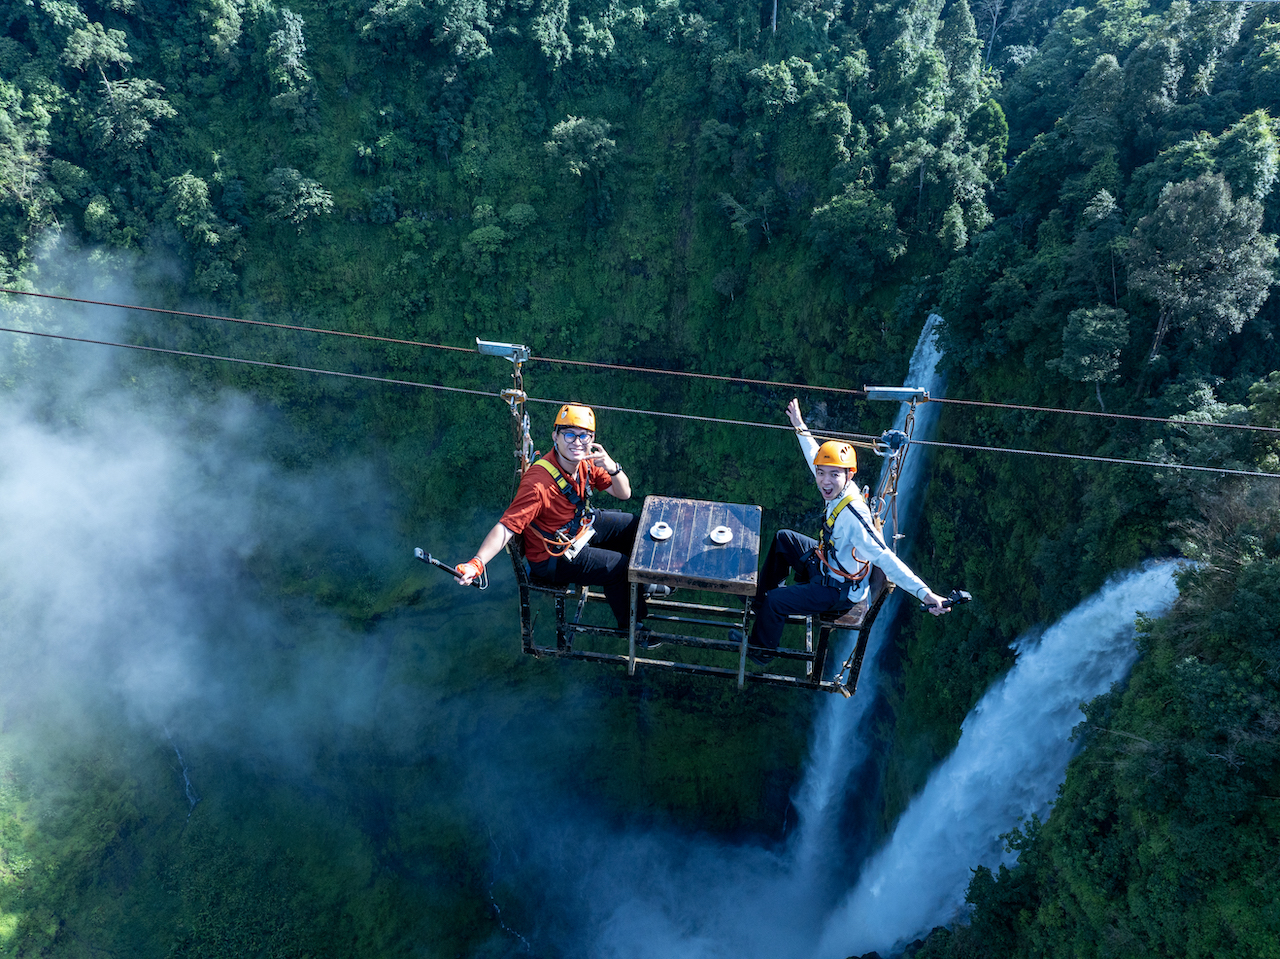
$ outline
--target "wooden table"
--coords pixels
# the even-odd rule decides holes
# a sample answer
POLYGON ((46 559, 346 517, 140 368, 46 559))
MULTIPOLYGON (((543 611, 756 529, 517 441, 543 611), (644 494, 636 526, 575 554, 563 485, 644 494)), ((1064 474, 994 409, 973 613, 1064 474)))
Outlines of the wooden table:
POLYGON ((631 615, 629 673, 634 674, 636 658, 636 629, 637 593, 639 584, 653 584, 726 593, 742 597, 742 635, 737 679, 741 688, 745 671, 747 639, 745 628, 747 605, 757 588, 762 508, 754 505, 732 504, 659 496, 647 496, 645 500, 627 574, 631 584, 631 615), (662 521, 672 528, 672 536, 657 541, 651 534, 652 526, 662 521), (732 538, 724 544, 715 543, 709 534, 721 525, 732 532, 732 538))
POLYGON ((645 501, 629 565, 629 580, 633 583, 669 585, 674 588, 691 588, 747 596, 755 595, 757 583, 762 508, 754 505, 730 504, 660 496, 647 496, 645 501), (713 542, 709 533, 718 526, 726 526, 732 533, 732 540, 722 545, 713 542), (674 530, 669 539, 655 540, 649 531, 658 522, 664 522, 674 530))

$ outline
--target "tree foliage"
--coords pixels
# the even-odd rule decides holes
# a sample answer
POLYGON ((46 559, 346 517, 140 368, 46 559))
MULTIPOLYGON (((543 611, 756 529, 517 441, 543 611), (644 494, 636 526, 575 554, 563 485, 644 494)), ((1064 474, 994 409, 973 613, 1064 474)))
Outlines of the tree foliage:
POLYGON ((1262 206, 1247 196, 1235 201, 1222 175, 1208 174, 1188 182, 1168 184, 1161 193, 1157 209, 1137 223, 1128 251, 1131 285, 1160 304, 1160 314, 1147 362, 1153 361, 1168 330, 1185 328, 1198 348, 1206 348, 1239 331, 1261 306, 1274 279, 1271 269, 1277 255, 1275 237, 1260 233, 1262 206))
POLYGON ((304 222, 310 218, 324 215, 333 209, 333 196, 319 182, 302 176, 300 172, 291 168, 276 168, 267 181, 269 192, 267 196, 268 218, 275 220, 287 222, 297 226, 300 232, 304 222))
MULTIPOLYGON (((539 355, 833 386, 901 382, 923 315, 940 307, 951 391, 973 400, 1275 424, 1279 354, 1274 280, 1280 27, 1266 4, 929 0, 779 4, 776 31, 756 3, 434 0, 39 2, 0 10, 0 274, 46 283, 32 252, 55 235, 102 258, 162 249, 182 264, 143 290, 149 301, 419 342, 466 345, 477 335, 527 343, 539 355)), ((1090 594, 1111 571, 1175 549, 1170 524, 1186 522, 1215 482, 944 449, 931 461, 925 522, 908 557, 932 581, 961 583, 979 598, 964 615, 904 627, 883 761, 888 822, 954 741, 965 712, 1010 660, 1009 640, 1090 594)), ((1096 942, 1164 948, 1177 928, 1209 935, 1208 903, 1232 909, 1241 938, 1267 925, 1265 907, 1185 849, 1144 847, 1144 835, 1213 847, 1163 779, 1158 805, 1147 807, 1129 737, 1097 733, 1130 772, 1072 787, 1059 815, 1015 840, 1031 868, 976 878, 970 940, 993 954, 1097 954, 1096 942), (1069 897, 1034 859, 1062 834, 1069 897), (1119 898, 1094 861, 1135 883, 1133 915, 1117 918, 1119 898), (1047 902, 1034 947, 1028 910, 1047 902)), ((182 367, 194 391, 231 386, 269 401, 303 436, 277 453, 292 469, 358 444, 395 490, 398 530, 418 531, 448 503, 489 513, 503 506, 506 484, 476 481, 473 450, 507 443, 506 409, 445 394, 337 387, 291 373, 182 367)), ((795 773, 800 704, 783 718, 740 704, 732 724, 663 720, 704 701, 684 687, 658 705, 610 687, 607 742, 663 743, 590 770, 622 818, 642 793, 679 828, 774 829, 795 773)), ((1255 659, 1195 652, 1197 663, 1107 700, 1144 718, 1125 727, 1093 712, 1090 720, 1149 740, 1184 778, 1239 800, 1241 769, 1263 764, 1255 659)), ((768 524, 808 525, 805 474, 758 468, 791 455, 783 442, 694 423, 609 413, 609 444, 644 491, 764 504, 768 524)), ((219 891, 268 873, 313 914, 347 916, 333 897, 237 848, 238 832, 171 865, 178 897, 202 925, 171 951, 312 949, 301 914, 219 891)), ((990 408, 944 415, 947 441, 1209 464, 1275 464, 1276 446, 1207 431, 990 408)), ((144 334, 174 349, 256 357, 470 389, 495 389, 506 374, 467 354, 294 338, 281 331, 173 324, 144 334)), ((771 391, 715 382, 610 376, 539 364, 537 392, 615 406, 776 422, 779 400, 771 391)), ((489 917, 484 838, 457 806, 442 801, 422 861, 462 864, 426 885, 481 933, 449 932, 450 954, 473 952, 489 917)), ((295 587, 368 623, 398 604, 358 577, 327 569, 295 587)), ((802 391, 831 427, 875 434, 886 426, 883 408, 802 391)), ((69 877, 37 893, 68 917, 111 908, 69 877)), ((1226 600, 1188 630, 1225 647, 1249 625, 1226 600)), ((1243 584, 1269 561, 1269 526, 1253 517, 1236 546, 1264 558, 1230 574, 1243 584)), ((53 952, 83 932, 31 907, 29 926, 53 952)), ((89 876, 105 860, 67 843, 41 853, 89 876)), ((365 903, 394 932, 414 909, 380 892, 365 903)), ((406 889, 394 863, 333 886, 406 889)), ((1275 832, 1257 803, 1229 823, 1261 841, 1275 832)), ((1270 867, 1246 856, 1237 865, 1267 893, 1270 867)), ((121 799, 120 831, 147 829, 121 799)), ((1150 660, 1180 642, 1153 630, 1150 660)), ((497 688, 522 682, 502 659, 497 688)))

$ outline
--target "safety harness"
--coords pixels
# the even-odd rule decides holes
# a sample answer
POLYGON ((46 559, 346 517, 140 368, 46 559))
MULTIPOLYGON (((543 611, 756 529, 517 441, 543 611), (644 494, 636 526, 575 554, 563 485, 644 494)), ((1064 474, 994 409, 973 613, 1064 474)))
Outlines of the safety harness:
POLYGON ((588 501, 591 491, 590 485, 585 483, 586 496, 581 495, 561 470, 544 457, 537 459, 533 466, 545 468, 561 492, 575 509, 573 517, 563 526, 553 532, 547 531, 530 522, 529 527, 542 539, 549 554, 554 557, 562 556, 590 531, 594 522, 595 514, 588 501))
MULTIPOLYGON (((831 557, 828 561, 828 551, 832 544, 832 536, 837 518, 841 512, 849 506, 857 495, 856 489, 851 489, 837 504, 825 520, 819 532, 818 544, 813 551, 829 576, 845 580, 852 586, 860 584, 869 573, 871 566, 870 561, 858 561, 855 553, 855 561, 860 563, 860 568, 855 572, 851 573, 845 570, 841 566, 834 550, 831 550, 831 557)), ((868 526, 855 508, 852 513, 864 526, 868 526)), ((875 531, 867 527, 875 539, 875 531)))

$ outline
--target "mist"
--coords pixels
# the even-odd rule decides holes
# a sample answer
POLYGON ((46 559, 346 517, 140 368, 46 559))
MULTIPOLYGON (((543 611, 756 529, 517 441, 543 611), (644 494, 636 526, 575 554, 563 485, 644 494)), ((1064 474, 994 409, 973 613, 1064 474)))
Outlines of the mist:
MULTIPOLYGON (((539 663, 519 653, 511 572, 497 568, 489 591, 465 590, 412 558, 412 545, 425 545, 446 556, 468 555, 496 517, 404 530, 401 498, 375 458, 346 450, 286 467, 300 441, 288 415, 232 390, 211 388, 181 362, 104 347, 5 335, 0 350, 0 683, 0 750, 18 754, 25 775, 66 811, 92 802, 91 785, 66 771, 104 763, 99 780, 127 791, 141 816, 128 858, 159 856, 158 875, 208 862, 249 862, 279 845, 298 858, 271 864, 280 870, 337 869, 324 856, 346 857, 344 880, 377 899, 379 877, 393 876, 411 948, 491 955, 513 950, 569 955, 635 928, 634 879, 675 864, 684 889, 728 872, 767 889, 778 879, 778 859, 767 850, 631 825, 645 798, 601 787, 620 754, 600 728, 607 719, 642 722, 648 677, 617 698, 618 677, 581 664, 539 663)), ((120 311, 90 307, 37 308, 9 303, 4 325, 121 342, 131 337, 120 311)), ((707 942, 740 943, 742 923, 781 947, 785 930, 719 897, 707 942)), ((167 953, 166 909, 134 874, 110 896, 137 895, 160 928, 135 954, 167 953)), ((85 268, 94 285, 62 291, 117 302, 146 302, 142 293, 85 268)), ((701 921, 692 900, 686 914, 645 942, 678 942, 701 921)), ((193 878, 188 900, 218 893, 216 880, 193 878)), ((265 915, 260 945, 282 925, 265 915)))
MULTIPOLYGON (((596 692, 560 685, 519 654, 508 615, 515 604, 509 576, 500 571, 487 595, 464 589, 411 558, 418 535, 446 555, 472 548, 493 519, 404 531, 400 498, 372 458, 342 453, 298 468, 281 465, 298 440, 288 418, 235 391, 203 389, 182 371, 128 351, 5 334, 0 344, 0 689, 0 738, 29 780, 57 793, 61 809, 90 800, 68 771, 119 753, 106 775, 119 777, 158 834, 150 838, 172 859, 189 836, 235 841, 228 824, 255 810, 269 836, 302 828, 354 852, 358 870, 391 870, 426 899, 458 873, 487 886, 482 870, 520 842, 530 808, 565 807, 562 764, 589 740, 596 692)), ((110 340, 128 336, 118 311, 58 306, 56 311, 11 305, 3 324, 110 340)), ((136 290, 99 283, 76 294, 138 303, 136 290)), ((439 922, 425 914, 416 924, 438 937, 439 922)), ((484 929, 455 934, 484 940, 484 929)), ((520 940, 498 929, 499 942, 520 940)))

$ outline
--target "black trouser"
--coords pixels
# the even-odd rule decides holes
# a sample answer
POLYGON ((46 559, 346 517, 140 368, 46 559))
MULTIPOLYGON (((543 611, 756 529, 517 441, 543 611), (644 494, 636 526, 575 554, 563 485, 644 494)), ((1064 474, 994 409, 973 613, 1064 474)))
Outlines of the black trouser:
POLYGON ((826 586, 826 575, 813 551, 818 542, 807 535, 784 529, 776 533, 759 576, 756 597, 756 616, 751 639, 751 645, 777 649, 787 616, 795 614, 804 615, 847 610, 853 605, 847 598, 848 585, 826 586), (789 586, 781 586, 792 569, 796 574, 796 584, 789 586))
MULTIPOLYGON (((630 620, 630 593, 628 579, 629 559, 638 529, 639 516, 616 510, 596 510, 593 526, 595 533, 589 544, 571 560, 556 556, 529 565, 533 576, 556 585, 600 585, 620 629, 628 629, 630 620)), ((638 598, 637 620, 643 620, 648 613, 642 590, 638 598)))

